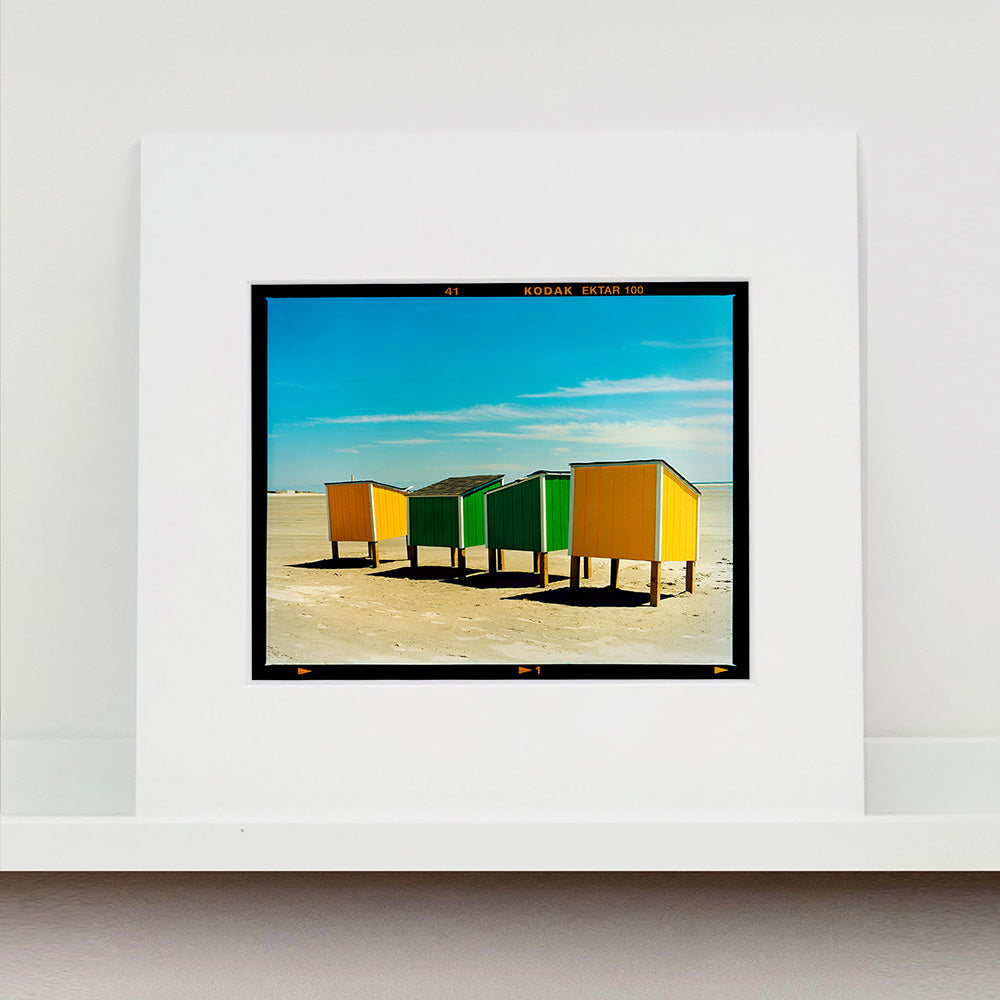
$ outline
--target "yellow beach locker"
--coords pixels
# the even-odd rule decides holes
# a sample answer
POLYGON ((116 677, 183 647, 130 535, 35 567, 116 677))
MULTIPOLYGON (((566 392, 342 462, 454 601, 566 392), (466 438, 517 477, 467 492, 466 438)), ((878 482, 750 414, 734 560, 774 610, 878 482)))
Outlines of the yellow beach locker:
POLYGON ((624 559, 649 561, 651 565, 650 594, 652 604, 659 604, 661 561, 682 561, 686 563, 686 589, 694 590, 694 567, 698 554, 700 491, 662 459, 619 462, 591 463, 571 463, 570 526, 571 587, 579 587, 580 559, 584 560, 584 577, 589 577, 589 562, 592 557, 611 559, 611 587, 617 586, 619 560, 624 559))
POLYGON ((399 488, 372 481, 326 483, 328 524, 333 559, 339 559, 339 542, 346 541, 368 542, 369 556, 374 565, 378 565, 378 541, 403 536, 407 532, 406 492, 399 488))

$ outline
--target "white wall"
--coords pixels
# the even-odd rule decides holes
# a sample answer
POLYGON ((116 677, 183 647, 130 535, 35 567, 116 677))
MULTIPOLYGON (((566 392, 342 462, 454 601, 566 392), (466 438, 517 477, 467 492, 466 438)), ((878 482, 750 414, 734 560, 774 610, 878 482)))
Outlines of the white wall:
POLYGON ((995 495, 1000 432, 994 388, 1000 361, 994 303, 1000 240, 1000 141, 996 105, 999 6, 989 0, 952 4, 914 0, 852 0, 819 6, 798 0, 598 3, 510 2, 504 4, 213 0, 137 3, 133 0, 6 0, 4 22, 4 636, 3 714, 7 737, 130 737, 134 728, 136 414, 138 206, 137 141, 144 133, 759 127, 847 127, 861 135, 867 305, 862 342, 866 389, 868 729, 873 736, 1000 736, 1000 681, 993 620, 999 603, 1000 530, 995 495))

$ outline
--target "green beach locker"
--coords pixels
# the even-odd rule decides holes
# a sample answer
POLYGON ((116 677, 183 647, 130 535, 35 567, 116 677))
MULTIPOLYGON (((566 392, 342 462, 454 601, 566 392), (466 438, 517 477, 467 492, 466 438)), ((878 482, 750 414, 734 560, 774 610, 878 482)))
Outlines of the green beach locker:
POLYGON ((493 491, 486 498, 486 544, 489 555, 489 570, 503 569, 503 550, 508 549, 534 552, 534 569, 539 575, 539 584, 544 587, 548 585, 548 552, 568 548, 569 501, 570 473, 539 470, 528 476, 493 491))
POLYGON ((503 474, 494 474, 449 478, 410 493, 407 498, 408 514, 407 546, 411 567, 416 568, 418 561, 417 549, 420 545, 450 548, 452 565, 466 570, 466 547, 485 544, 485 495, 503 484, 503 474))

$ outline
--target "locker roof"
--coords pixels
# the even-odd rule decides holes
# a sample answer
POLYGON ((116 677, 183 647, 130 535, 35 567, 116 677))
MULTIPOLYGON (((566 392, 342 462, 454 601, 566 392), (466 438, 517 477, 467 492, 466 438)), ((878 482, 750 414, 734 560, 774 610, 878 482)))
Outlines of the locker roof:
POLYGON ((325 483, 324 486, 345 485, 364 485, 369 484, 402 493, 407 493, 407 490, 402 488, 393 486, 372 480, 352 480, 350 481, 341 481, 325 483))
POLYGON ((577 462, 569 463, 571 467, 599 467, 620 465, 624 466, 654 464, 658 464, 667 469, 672 476, 687 486, 700 496, 700 490, 678 472, 663 459, 640 459, 621 461, 577 462))
POLYGON ((485 475, 449 478, 411 492, 409 497, 424 497, 463 496, 473 492, 485 486, 503 479, 503 474, 485 475))
POLYGON ((500 489, 506 489, 520 484, 543 475, 545 476, 561 478, 569 478, 570 472, 565 470, 561 471, 538 470, 528 475, 520 478, 509 483, 504 484, 500 489))

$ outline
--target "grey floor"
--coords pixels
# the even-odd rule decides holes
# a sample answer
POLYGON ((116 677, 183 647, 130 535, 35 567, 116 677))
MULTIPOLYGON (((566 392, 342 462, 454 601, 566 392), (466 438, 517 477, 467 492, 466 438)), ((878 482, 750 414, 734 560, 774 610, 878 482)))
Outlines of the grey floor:
POLYGON ((1000 876, 985 874, 248 874, 8 875, 0 879, 0 981, 4 998, 271 998, 547 998, 745 998, 951 1000, 1000 997, 1000 876))

